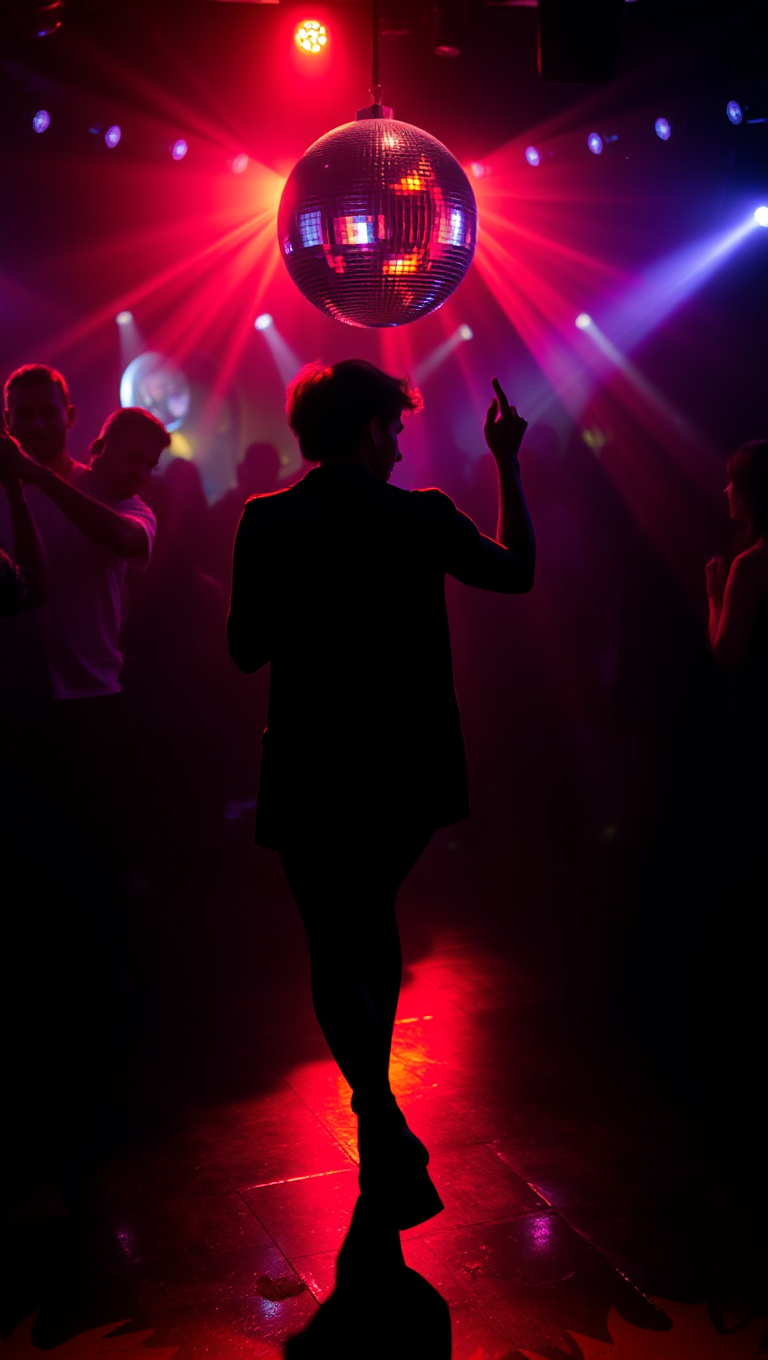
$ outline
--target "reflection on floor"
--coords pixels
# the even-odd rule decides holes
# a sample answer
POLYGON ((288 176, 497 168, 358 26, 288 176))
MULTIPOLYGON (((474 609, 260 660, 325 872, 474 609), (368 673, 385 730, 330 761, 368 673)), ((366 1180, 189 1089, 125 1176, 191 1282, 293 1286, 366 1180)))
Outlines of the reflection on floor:
MULTIPOLYGON (((137 906, 137 936, 154 962, 125 1006, 128 1034, 123 1036, 106 1129, 54 1185, 40 1182, 7 1215, 2 1355, 17 1359, 50 1349, 68 1360, 113 1356, 278 1360, 288 1339, 305 1329, 334 1290, 336 1260, 357 1201, 355 1138, 347 1088, 330 1060, 311 1013, 303 939, 276 866, 266 854, 237 860, 236 872, 219 865, 157 884, 137 906)), ((753 1360, 765 1346, 765 1323, 755 1319, 765 1261, 749 1232, 749 1186, 737 1194, 708 1172, 706 1147, 638 1065, 617 1060, 608 1035, 601 1052, 553 973, 548 980, 472 900, 473 863, 441 879, 446 838, 437 841, 405 889, 402 909, 407 967, 396 1032, 392 1084, 412 1126, 432 1150, 431 1171, 446 1207, 440 1216, 401 1235, 405 1264, 434 1287, 449 1306, 455 1360, 581 1356, 586 1360, 753 1360)), ((390 1275, 383 1268, 366 1282, 367 1313, 357 1325, 370 1330, 348 1354, 369 1357, 398 1307, 390 1275)), ((290 1355, 329 1354, 296 1345, 290 1355)), ((411 1355, 405 1342, 391 1354, 411 1355)))

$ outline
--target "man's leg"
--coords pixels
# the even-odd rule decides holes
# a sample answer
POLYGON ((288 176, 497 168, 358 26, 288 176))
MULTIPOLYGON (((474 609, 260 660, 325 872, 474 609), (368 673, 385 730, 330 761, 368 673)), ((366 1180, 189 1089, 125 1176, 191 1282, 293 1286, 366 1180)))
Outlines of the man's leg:
POLYGON ((387 1036, 379 1009, 380 1005, 388 1015, 395 976, 399 977, 399 939, 396 956, 392 953, 393 939, 390 931, 381 948, 388 947, 390 956, 379 961, 374 988, 370 960, 372 931, 366 918, 373 908, 358 875, 351 874, 348 857, 314 846, 282 851, 281 856, 286 875, 306 929, 310 955, 313 1002, 318 1021, 334 1057, 354 1093, 367 1102, 382 1103, 389 1097, 387 1036))
POLYGON ((400 885, 426 844, 432 831, 419 828, 375 845, 315 843, 282 851, 281 856, 288 881, 305 925, 310 951, 313 999, 316 1015, 332 1052, 355 1096, 353 1104, 392 1105, 387 1073, 402 971, 400 941, 395 912, 395 898, 400 885))
POLYGON ((396 897, 402 883, 420 856, 432 835, 432 828, 416 827, 401 832, 385 845, 372 850, 366 861, 365 878, 365 893, 360 899, 372 903, 364 937, 363 974, 379 1018, 388 1068, 397 1007, 402 979, 402 960, 400 939, 395 910, 396 897))
POLYGON ((426 1172, 428 1151, 409 1130, 389 1086, 389 1056, 401 977, 400 943, 394 909, 397 888, 430 836, 425 833, 367 849, 363 855, 360 845, 330 848, 327 843, 281 851, 284 869, 306 927, 311 959, 313 1000, 317 1017, 336 1062, 353 1090, 352 1107, 358 1118, 361 1189, 401 1230, 438 1214, 443 1205, 426 1172))

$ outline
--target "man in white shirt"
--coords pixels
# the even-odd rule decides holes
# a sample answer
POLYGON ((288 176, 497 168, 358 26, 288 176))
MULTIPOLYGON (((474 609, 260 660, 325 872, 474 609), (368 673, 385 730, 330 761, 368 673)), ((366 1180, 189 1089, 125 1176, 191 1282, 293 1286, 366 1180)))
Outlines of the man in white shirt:
MULTIPOLYGON (((8 905, 6 950, 10 977, 2 1012, 10 1040, 10 1085, 28 1116, 15 1150, 21 1182, 41 1174, 41 1166, 65 1145, 65 1125, 75 1140, 86 1103, 109 1059, 111 998, 124 989, 129 941, 123 909, 130 834, 128 829, 131 794, 147 776, 148 755, 138 761, 129 743, 121 700, 119 635, 126 573, 148 565, 156 528, 154 516, 139 494, 170 440, 165 428, 149 412, 136 408, 113 412, 93 444, 89 466, 76 463, 67 452, 67 436, 75 415, 64 379, 54 369, 30 364, 12 374, 5 386, 6 434, 2 434, 4 475, 25 484, 24 494, 45 546, 49 567, 49 598, 39 609, 0 620, 0 722, 5 754, 0 789, 3 882, 8 905)), ((0 492, 0 546, 10 546, 12 528, 8 498, 0 492)))
MULTIPOLYGON (((163 425, 145 409, 129 408, 112 413, 91 448, 90 465, 76 463, 67 452, 67 435, 75 417, 65 381, 58 372, 41 365, 28 365, 12 374, 5 386, 4 460, 27 489, 25 494, 46 550, 49 566, 49 599, 39 610, 0 621, 0 703, 7 717, 3 726, 19 728, 21 745, 15 765, 26 785, 27 809, 17 802, 9 817, 22 841, 32 848, 42 835, 63 862, 88 823, 87 839, 96 861, 116 866, 123 857, 116 838, 124 831, 126 736, 120 693, 121 657, 119 639, 126 571, 148 566, 156 528, 155 516, 139 496, 170 439, 163 425)), ((0 496, 0 546, 7 542, 10 529, 8 497, 0 496)))
MULTIPOLYGON (((156 528, 155 516, 139 496, 170 439, 163 425, 147 411, 134 407, 113 412, 91 447, 90 465, 76 463, 67 451, 67 436, 75 415, 64 378, 53 368, 29 364, 13 373, 5 384, 4 461, 26 487, 26 498, 44 544, 49 564, 49 598, 39 610, 0 621, 0 695, 5 731, 18 731, 18 760, 6 751, 25 785, 27 807, 18 799, 9 816, 22 842, 32 848, 42 835, 61 857, 89 822, 88 840, 98 859, 116 858, 114 837, 122 821, 119 808, 125 796, 125 720, 121 705, 119 636, 126 571, 148 566, 156 528)), ((0 493, 0 547, 8 544, 11 527, 8 498, 0 493)))

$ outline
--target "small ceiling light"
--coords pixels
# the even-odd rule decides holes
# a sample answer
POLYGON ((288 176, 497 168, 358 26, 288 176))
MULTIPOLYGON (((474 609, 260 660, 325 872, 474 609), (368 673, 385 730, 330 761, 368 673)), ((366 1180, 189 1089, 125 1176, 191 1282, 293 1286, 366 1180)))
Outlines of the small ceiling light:
POLYGON ((726 109, 726 113, 729 120, 733 125, 737 125, 741 123, 743 119, 743 111, 738 102, 732 100, 727 103, 726 109))
POLYGON ((528 164, 534 167, 539 166, 542 157, 536 147, 529 145, 525 151, 525 158, 528 164))
POLYGON ((669 140, 672 130, 669 122, 666 118, 660 117, 655 120, 654 128, 657 136, 663 141, 669 140))
POLYGON ((119 143, 122 135, 120 125, 111 125, 104 134, 104 140, 107 147, 111 149, 116 147, 119 143))
POLYGON ((40 134, 46 131, 50 125, 51 121, 51 114, 46 110, 41 108, 34 116, 32 120, 32 125, 33 129, 36 133, 40 134))
POLYGON ((445 58, 455 58, 461 55, 467 27, 468 13, 467 0, 432 0, 432 31, 431 35, 432 49, 435 55, 445 58))
POLYGON ((592 325, 592 318, 586 313, 580 313, 575 320, 575 326, 581 330, 585 330, 592 325))
POLYGON ((122 310, 115 316, 116 323, 120 326, 127 326, 133 322, 133 314, 128 310, 122 310))
POLYGON ((232 161, 231 166, 232 172, 235 174, 240 174, 244 173, 248 166, 249 162, 249 158, 246 154, 242 153, 235 156, 232 161))
POLYGON ((462 341, 470 341, 473 337, 473 332, 471 328, 468 324, 464 323, 458 327, 458 333, 462 341))
POLYGON ((266 330, 273 325, 273 318, 269 313, 259 314, 255 320, 254 325, 255 329, 262 331, 266 330))
POLYGON ((603 139, 598 133, 594 132, 589 134, 587 141, 588 149, 595 155, 600 155, 603 150, 603 139))
POLYGON ((295 30, 295 43, 300 50, 315 55, 319 54, 326 46, 328 42, 328 34, 324 25, 315 20, 305 20, 295 30))
POLYGON ((760 205, 754 212, 754 221, 760 226, 765 228, 768 227, 768 206, 764 205, 760 205))
POLYGON ((52 0, 52 3, 34 4, 33 9, 32 23, 34 24, 35 36, 39 38, 44 38, 58 31, 61 27, 64 15, 65 0, 52 0))
POLYGON ((186 155, 188 151, 188 143, 182 138, 176 140, 171 148, 171 156, 176 161, 182 160, 186 155))

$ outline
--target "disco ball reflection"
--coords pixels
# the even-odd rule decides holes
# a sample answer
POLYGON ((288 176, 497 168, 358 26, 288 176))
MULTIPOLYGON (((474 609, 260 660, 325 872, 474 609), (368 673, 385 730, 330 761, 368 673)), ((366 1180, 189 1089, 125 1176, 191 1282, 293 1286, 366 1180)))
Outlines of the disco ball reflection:
POLYGON ((187 378, 178 366, 158 352, 149 351, 140 355, 129 363, 122 376, 120 386, 120 402, 122 407, 140 406, 148 410, 161 421, 170 433, 180 428, 189 411, 191 395, 187 378))
POLYGON ((296 286, 317 309, 337 320, 359 327, 392 327, 406 324, 438 309, 460 284, 473 258, 477 231, 477 212, 473 192, 461 166, 443 144, 420 128, 388 118, 367 117, 332 130, 313 144, 295 166, 284 187, 278 215, 278 238, 283 260, 296 286))

